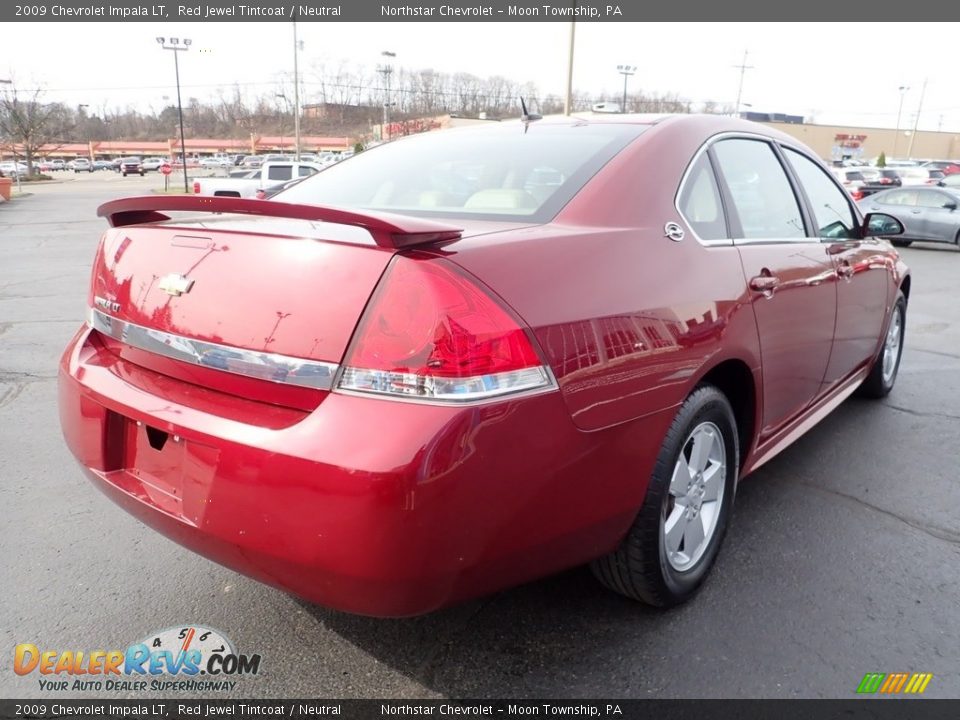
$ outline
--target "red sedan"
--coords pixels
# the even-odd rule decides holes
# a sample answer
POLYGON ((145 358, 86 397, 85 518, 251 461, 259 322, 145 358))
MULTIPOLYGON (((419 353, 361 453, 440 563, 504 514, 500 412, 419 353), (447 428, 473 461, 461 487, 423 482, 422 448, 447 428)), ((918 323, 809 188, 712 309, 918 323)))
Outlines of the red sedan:
POLYGON ((413 615, 591 561, 600 581, 622 594, 664 607, 693 596, 714 562, 731 515, 737 482, 780 452, 854 392, 881 398, 894 386, 900 359, 911 278, 897 252, 882 238, 903 232, 898 219, 877 213, 864 217, 821 162, 797 140, 748 122, 709 116, 603 117, 494 125, 426 134, 392 142, 339 163, 266 201, 155 195, 114 201, 98 210, 109 222, 94 260, 88 317, 62 358, 59 398, 65 440, 92 482, 122 507, 168 537, 222 564, 323 605, 378 617, 413 615))

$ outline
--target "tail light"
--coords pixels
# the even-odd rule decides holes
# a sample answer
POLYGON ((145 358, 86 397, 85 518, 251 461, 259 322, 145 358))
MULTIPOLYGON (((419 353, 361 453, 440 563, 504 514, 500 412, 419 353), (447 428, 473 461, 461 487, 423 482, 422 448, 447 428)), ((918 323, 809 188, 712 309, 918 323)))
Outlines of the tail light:
POLYGON ((199 181, 195 181, 193 184, 193 193, 196 194, 200 194, 200 185, 199 181))
POLYGON ((516 316, 475 281, 444 260, 397 256, 387 270, 361 320, 346 357, 338 385, 340 389, 422 400, 457 402, 488 399, 519 392, 555 388, 555 382, 516 316))
POLYGON ((864 194, 860 189, 856 189, 851 191, 852 198, 856 201, 863 200, 864 194))
POLYGON ((887 177, 883 177, 879 179, 879 184, 887 185, 892 184, 892 180, 887 177))

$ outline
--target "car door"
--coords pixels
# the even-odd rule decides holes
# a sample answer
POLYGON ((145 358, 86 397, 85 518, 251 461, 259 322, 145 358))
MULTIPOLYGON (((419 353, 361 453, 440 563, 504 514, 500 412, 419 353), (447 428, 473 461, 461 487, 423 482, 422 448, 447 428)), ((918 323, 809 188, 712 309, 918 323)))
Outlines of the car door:
POLYGON ((882 212, 895 216, 904 226, 903 240, 916 240, 921 239, 922 211, 917 205, 918 190, 914 189, 900 189, 887 191, 871 196, 860 205, 865 212, 882 212))
POLYGON ((885 258, 889 248, 885 241, 870 237, 858 238, 860 221, 846 194, 813 159, 793 148, 784 147, 783 152, 807 201, 813 221, 814 236, 822 242, 832 260, 837 277, 837 310, 833 346, 824 379, 824 391, 872 360, 877 348, 886 316, 889 282, 889 268, 885 258))
POLYGON ((942 242, 956 242, 957 237, 960 230, 960 213, 957 209, 958 205, 958 198, 942 191, 931 189, 917 189, 917 208, 922 212, 919 214, 923 239, 942 242))
POLYGON ((715 142, 710 150, 722 185, 735 244, 738 249, 748 285, 748 300, 753 309, 760 337, 763 386, 761 441, 772 434, 814 401, 820 391, 831 352, 836 311, 836 277, 825 245, 817 238, 808 236, 805 214, 792 182, 774 145, 767 140, 751 137, 728 137, 715 142))

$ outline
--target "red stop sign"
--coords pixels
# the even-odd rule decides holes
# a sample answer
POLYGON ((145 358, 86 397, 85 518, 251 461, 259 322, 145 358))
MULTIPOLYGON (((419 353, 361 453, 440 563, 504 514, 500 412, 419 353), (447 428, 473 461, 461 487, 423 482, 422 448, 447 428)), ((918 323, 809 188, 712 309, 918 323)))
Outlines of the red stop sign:
POLYGON ((172 170, 171 165, 167 163, 165 163, 161 165, 160 170, 162 174, 167 175, 171 174, 172 170))

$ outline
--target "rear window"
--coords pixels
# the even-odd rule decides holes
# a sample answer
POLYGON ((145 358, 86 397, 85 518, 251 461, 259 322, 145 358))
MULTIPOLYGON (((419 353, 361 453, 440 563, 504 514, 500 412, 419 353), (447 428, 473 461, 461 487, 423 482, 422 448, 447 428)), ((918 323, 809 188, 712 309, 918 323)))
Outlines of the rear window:
POLYGON ((275 197, 280 201, 388 211, 435 217, 466 217, 541 222, 549 221, 601 167, 648 127, 640 125, 596 124, 555 125, 532 123, 526 128, 513 121, 498 126, 434 132, 398 140, 355 155, 349 161, 336 164, 275 197))

